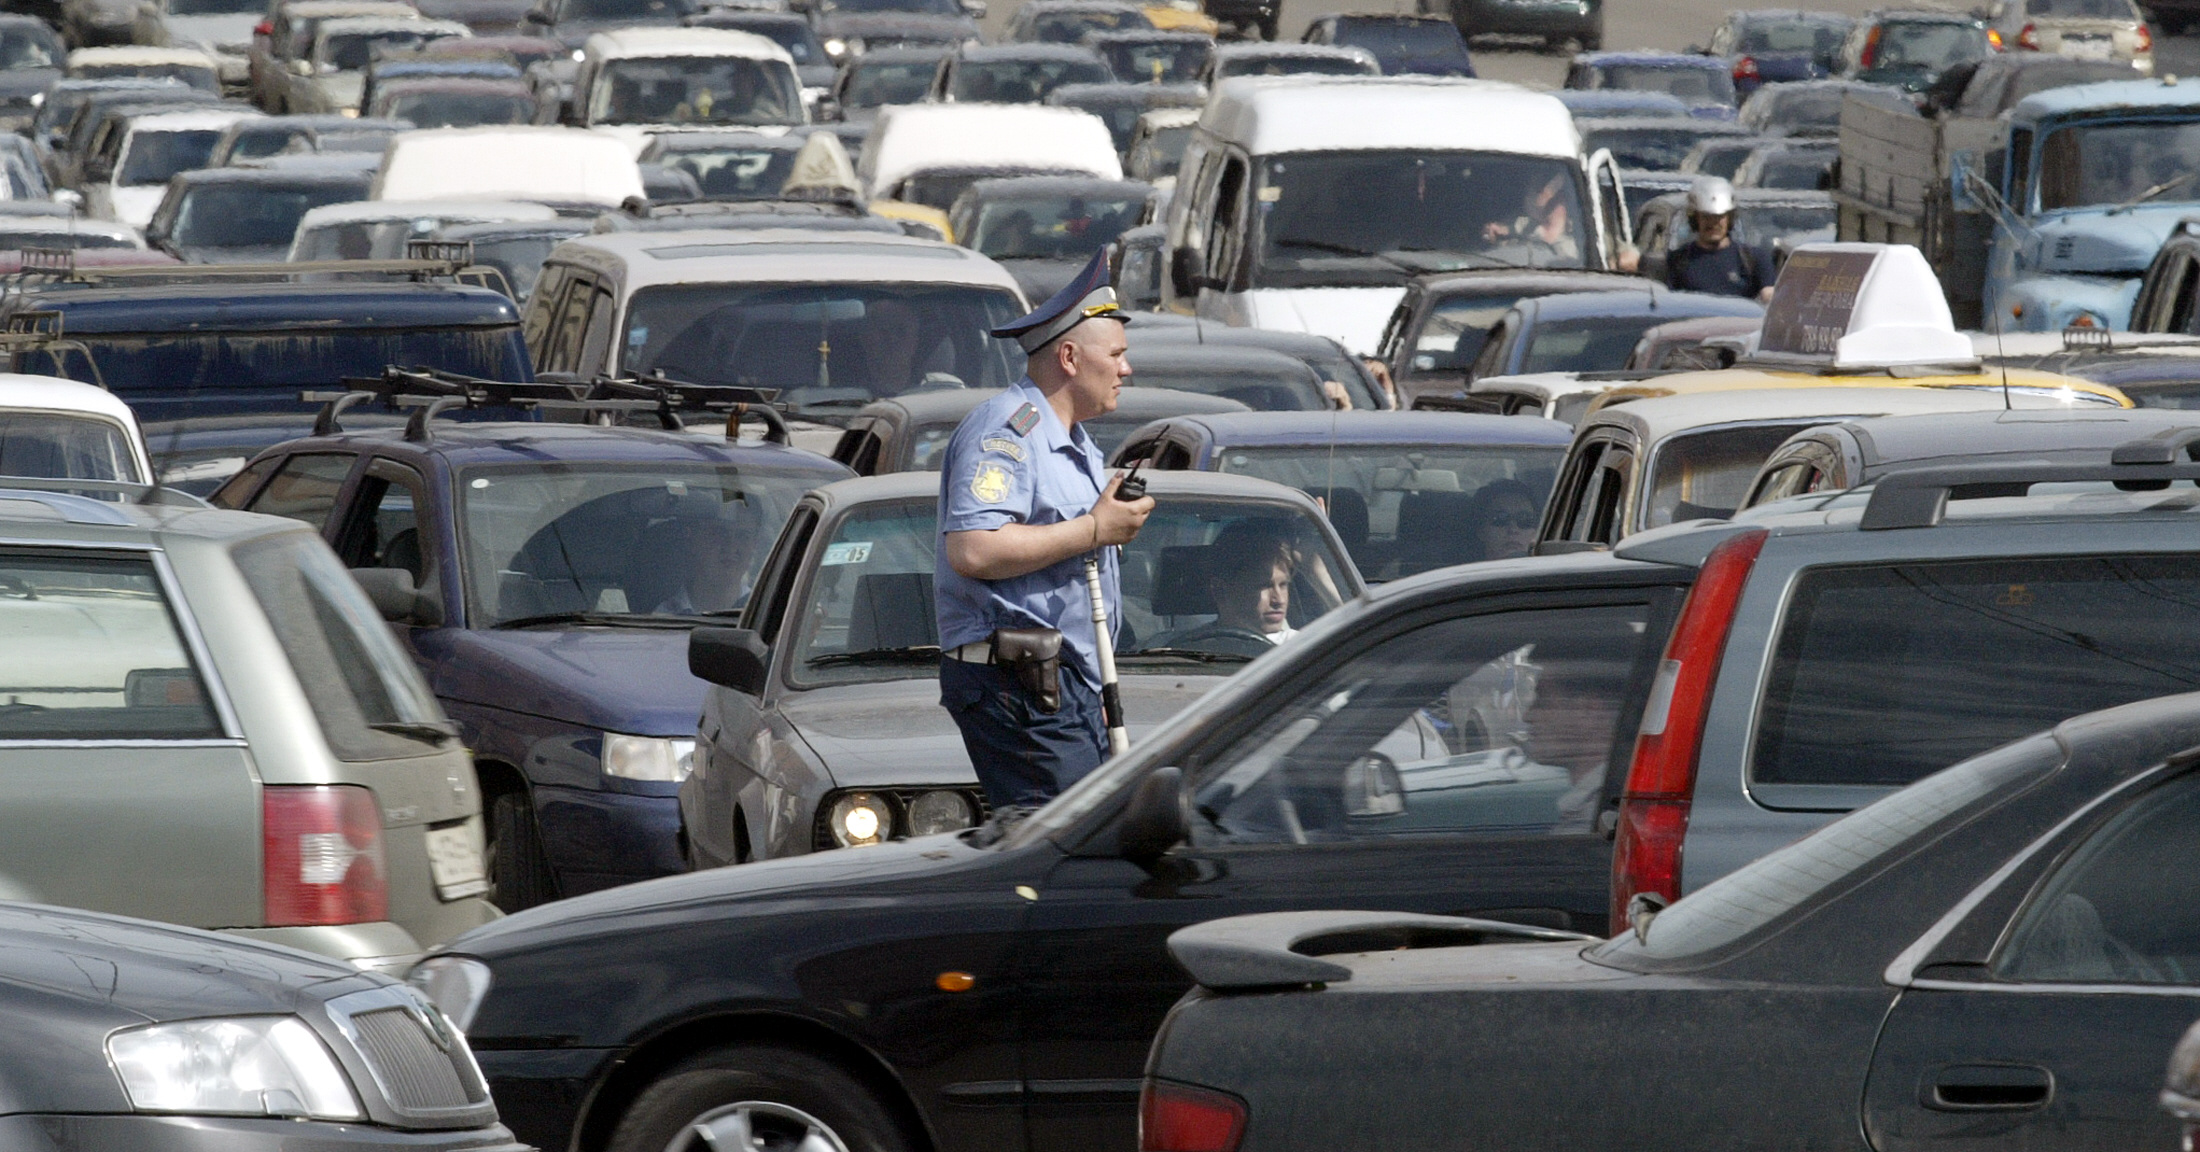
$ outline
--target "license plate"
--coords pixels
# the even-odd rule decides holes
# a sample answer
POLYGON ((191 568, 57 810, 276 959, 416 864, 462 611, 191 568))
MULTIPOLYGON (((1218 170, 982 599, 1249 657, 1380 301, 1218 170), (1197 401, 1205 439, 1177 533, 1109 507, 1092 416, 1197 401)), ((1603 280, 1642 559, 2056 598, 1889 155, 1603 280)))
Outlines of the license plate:
POLYGON ((2111 58, 2115 49, 2111 38, 2100 36, 2064 36, 2063 41, 2063 55, 2076 59, 2103 60, 2111 58))
POLYGON ((453 826, 427 830, 426 839, 432 875, 439 897, 446 901, 486 893, 487 883, 482 845, 471 822, 453 826))

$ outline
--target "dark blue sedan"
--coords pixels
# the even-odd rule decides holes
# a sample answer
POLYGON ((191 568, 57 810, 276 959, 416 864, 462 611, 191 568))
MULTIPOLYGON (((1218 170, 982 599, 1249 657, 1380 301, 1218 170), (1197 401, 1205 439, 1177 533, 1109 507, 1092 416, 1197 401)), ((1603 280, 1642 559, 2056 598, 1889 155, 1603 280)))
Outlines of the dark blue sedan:
POLYGON ((218 505, 288 516, 318 527, 348 565, 420 589, 419 605, 404 617, 413 651, 474 756, 489 824, 492 898, 506 909, 686 870, 678 841, 678 784, 687 776, 706 685, 687 670, 688 632, 697 624, 724 623, 739 609, 788 513, 807 490, 854 474, 819 455, 773 443, 728 443, 722 436, 562 423, 437 422, 416 430, 382 428, 298 439, 263 452, 213 498, 218 505))
POLYGON ((1493 326, 1480 354, 1468 372, 1468 382, 1481 377, 1539 372, 1616 370, 1623 367, 1643 333, 1654 326, 1676 320, 1708 316, 1761 316, 1764 310, 1755 302, 1739 298, 1670 290, 1646 280, 1641 290, 1573 294, 1523 299, 1493 326))
POLYGON ((1525 555, 1573 431, 1566 423, 1534 417, 1425 412, 1402 413, 1346 412, 1191 413, 1154 421, 1127 436, 1111 458, 1118 468, 1142 460, 1155 470, 1201 470, 1248 475, 1301 489, 1320 501, 1364 579, 1372 583, 1453 564, 1525 555))

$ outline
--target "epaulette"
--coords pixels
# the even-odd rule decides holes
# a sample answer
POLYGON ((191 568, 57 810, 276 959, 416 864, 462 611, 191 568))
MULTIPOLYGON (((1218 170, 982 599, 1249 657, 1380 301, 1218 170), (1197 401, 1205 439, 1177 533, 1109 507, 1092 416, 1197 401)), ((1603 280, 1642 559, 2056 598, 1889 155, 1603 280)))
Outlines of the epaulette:
POLYGON ((1027 436, 1040 420, 1040 413, 1034 405, 1026 401, 1011 416, 1008 422, 1011 428, 1020 436, 1027 436))

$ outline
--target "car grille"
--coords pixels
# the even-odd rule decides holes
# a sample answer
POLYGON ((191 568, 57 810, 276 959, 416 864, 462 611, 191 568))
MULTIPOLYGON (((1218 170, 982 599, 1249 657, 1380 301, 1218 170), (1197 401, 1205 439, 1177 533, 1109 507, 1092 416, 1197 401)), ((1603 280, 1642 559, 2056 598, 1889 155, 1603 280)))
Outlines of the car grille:
POLYGON ((442 1110, 482 1103, 489 1098, 485 1087, 472 1077, 472 1068, 463 1066, 463 1049, 443 1052, 411 1013, 395 1008, 366 1013, 353 1018, 363 1054, 390 1095, 390 1104, 404 1111, 442 1110))

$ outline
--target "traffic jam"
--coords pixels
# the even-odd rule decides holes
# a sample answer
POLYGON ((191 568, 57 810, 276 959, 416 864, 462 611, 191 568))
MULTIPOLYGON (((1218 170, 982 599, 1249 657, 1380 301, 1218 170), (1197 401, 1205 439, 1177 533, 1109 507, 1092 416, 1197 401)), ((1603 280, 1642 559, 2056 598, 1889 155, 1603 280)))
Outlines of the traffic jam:
POLYGON ((2200 298, 2200 82, 2199 0, 1989 0, 1985 6, 1729 11, 1694 0, 1422 0, 1387 11, 1273 0, 4 0, 0 8, 0 695, 0 1148, 40 1152, 395 1149, 443 1152, 1212 1152, 1529 1148, 2192 1149, 2200 1138, 2200 655, 2199 546, 2200 298))

